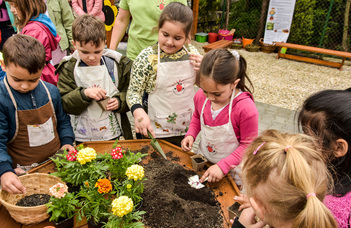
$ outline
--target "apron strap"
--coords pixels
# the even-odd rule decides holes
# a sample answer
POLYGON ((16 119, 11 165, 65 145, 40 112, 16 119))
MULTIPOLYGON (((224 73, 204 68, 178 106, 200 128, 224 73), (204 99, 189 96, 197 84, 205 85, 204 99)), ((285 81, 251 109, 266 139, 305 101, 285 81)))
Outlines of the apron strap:
POLYGON ((10 97, 11 97, 12 102, 15 108, 15 112, 16 128, 15 133, 14 135, 8 143, 8 144, 13 142, 17 136, 19 129, 18 113, 17 108, 17 104, 15 100, 11 90, 7 82, 7 75, 3 80, 10 97))

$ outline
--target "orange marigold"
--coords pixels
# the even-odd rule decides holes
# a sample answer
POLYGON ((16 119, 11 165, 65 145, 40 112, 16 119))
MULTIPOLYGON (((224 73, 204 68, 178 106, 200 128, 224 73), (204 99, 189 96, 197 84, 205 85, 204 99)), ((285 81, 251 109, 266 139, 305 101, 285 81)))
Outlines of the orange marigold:
POLYGON ((98 187, 98 192, 101 193, 107 193, 111 191, 112 189, 112 185, 110 181, 111 180, 105 179, 100 179, 96 182, 95 187, 98 187))

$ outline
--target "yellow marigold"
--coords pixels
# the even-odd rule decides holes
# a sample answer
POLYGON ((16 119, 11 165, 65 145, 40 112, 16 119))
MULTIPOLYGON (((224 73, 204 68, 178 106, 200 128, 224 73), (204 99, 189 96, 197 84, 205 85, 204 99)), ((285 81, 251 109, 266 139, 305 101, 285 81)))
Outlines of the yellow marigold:
POLYGON ((112 201, 112 210, 113 214, 118 216, 121 217, 128 214, 128 213, 132 212, 133 208, 133 201, 127 196, 120 196, 112 201))
POLYGON ((128 167, 126 171, 126 176, 127 174, 128 179, 134 179, 135 181, 140 180, 144 177, 144 168, 142 166, 138 165, 133 165, 129 167, 128 167))
POLYGON ((96 158, 96 152, 93 148, 87 147, 83 149, 82 149, 78 152, 77 159, 80 164, 83 165, 88 162, 90 162, 96 158))
POLYGON ((111 191, 112 190, 112 186, 110 181, 107 179, 98 179, 98 180, 95 185, 95 187, 98 187, 98 192, 101 193, 107 193, 111 191))

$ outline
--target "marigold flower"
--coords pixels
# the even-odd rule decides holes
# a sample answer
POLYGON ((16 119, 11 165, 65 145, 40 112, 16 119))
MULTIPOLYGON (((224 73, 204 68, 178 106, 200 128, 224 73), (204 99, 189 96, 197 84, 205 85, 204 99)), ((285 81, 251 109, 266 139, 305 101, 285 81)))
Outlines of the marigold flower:
POLYGON ((112 201, 112 210, 113 214, 118 216, 121 217, 128 214, 128 213, 132 212, 133 208, 133 201, 127 196, 120 196, 112 201))
POLYGON ((134 179, 134 181, 141 180, 144 176, 144 168, 142 166, 138 165, 133 165, 129 167, 128 167, 126 171, 126 176, 127 174, 128 179, 134 179))
POLYGON ((49 191, 53 196, 57 198, 61 198, 65 196, 68 191, 68 190, 67 186, 61 183, 58 183, 56 184, 49 189, 49 191))
POLYGON ((85 181, 84 183, 87 188, 91 187, 90 186, 88 181, 85 181))
POLYGON ((107 179, 100 179, 96 182, 95 187, 98 187, 98 192, 101 193, 107 193, 111 191, 112 190, 112 186, 111 182, 107 179))
POLYGON ((96 152, 93 148, 87 147, 78 152, 77 157, 78 162, 82 165, 87 164, 85 163, 90 162, 96 158, 96 152))

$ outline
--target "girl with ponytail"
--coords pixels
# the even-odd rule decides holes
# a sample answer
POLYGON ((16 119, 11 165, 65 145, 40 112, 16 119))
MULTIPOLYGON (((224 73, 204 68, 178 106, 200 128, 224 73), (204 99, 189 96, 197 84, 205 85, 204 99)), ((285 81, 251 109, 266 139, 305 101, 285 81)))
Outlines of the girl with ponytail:
POLYGON ((316 148, 314 139, 304 134, 295 134, 281 133, 275 130, 267 130, 254 140, 247 149, 242 162, 242 175, 243 185, 252 208, 244 209, 240 218, 236 218, 232 227, 261 227, 265 224, 275 227, 297 227, 295 228, 308 227, 329 228, 338 227, 331 213, 322 202, 333 182, 325 164, 324 158, 316 148), (261 221, 256 223, 252 222, 255 214, 261 221), (247 215, 253 216, 248 220, 247 215))

